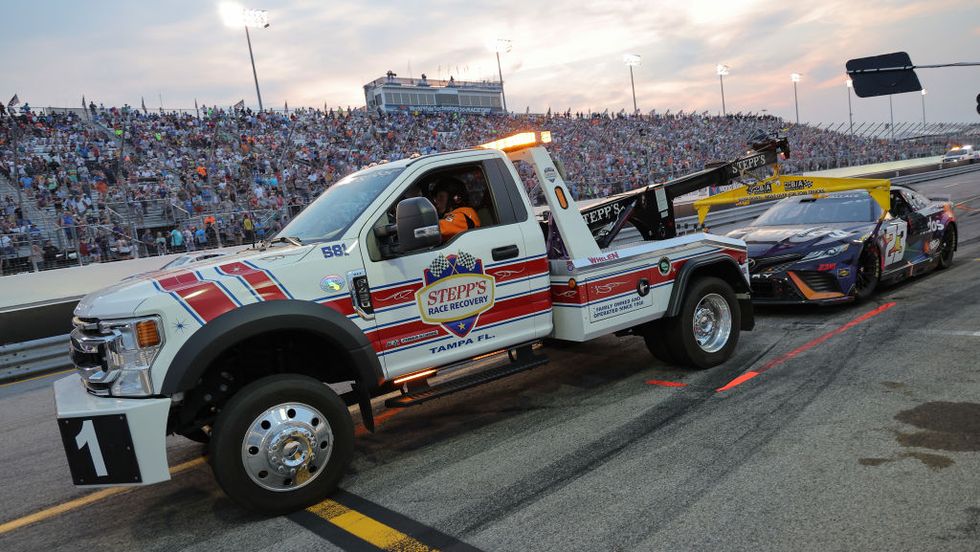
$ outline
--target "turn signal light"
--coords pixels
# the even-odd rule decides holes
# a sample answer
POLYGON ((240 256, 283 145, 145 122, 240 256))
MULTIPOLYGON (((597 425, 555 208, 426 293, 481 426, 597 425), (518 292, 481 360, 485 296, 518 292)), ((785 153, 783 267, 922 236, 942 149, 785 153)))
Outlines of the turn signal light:
POLYGON ((158 328, 156 322, 152 320, 143 320, 145 321, 138 322, 135 327, 136 331, 137 343, 140 348, 156 346, 160 344, 161 340, 158 328))

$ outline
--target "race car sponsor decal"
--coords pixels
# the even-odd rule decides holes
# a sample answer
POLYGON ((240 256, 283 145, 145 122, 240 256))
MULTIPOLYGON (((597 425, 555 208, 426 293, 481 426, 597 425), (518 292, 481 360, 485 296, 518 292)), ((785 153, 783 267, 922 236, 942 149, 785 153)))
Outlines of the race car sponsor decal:
POLYGON ((417 305, 421 318, 426 324, 437 325, 461 338, 466 336, 473 328, 482 313, 492 308, 494 304, 495 281, 493 277, 484 273, 482 261, 465 252, 460 252, 456 255, 438 255, 423 272, 423 279, 425 286, 418 290, 415 295, 417 305))
POLYGON ((813 187, 814 183, 812 180, 804 179, 800 179, 798 180, 789 180, 783 181, 784 190, 789 191, 794 191, 805 190, 813 187))

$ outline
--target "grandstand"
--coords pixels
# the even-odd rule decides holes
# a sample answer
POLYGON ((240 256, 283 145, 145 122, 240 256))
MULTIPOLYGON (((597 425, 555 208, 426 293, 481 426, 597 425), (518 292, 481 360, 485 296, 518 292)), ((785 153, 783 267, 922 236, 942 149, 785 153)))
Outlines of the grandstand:
MULTIPOLYGON (((384 103, 387 91, 425 89, 417 83, 388 83, 394 76, 375 81, 383 99, 369 109, 298 109, 288 113, 239 111, 216 108, 158 113, 129 108, 36 109, 0 116, 0 269, 5 273, 160 254, 180 249, 244 243, 277 231, 286 220, 339 178, 373 162, 465 147, 530 127, 551 131, 555 139, 552 151, 562 159, 570 175, 570 185, 578 198, 603 196, 698 170, 711 161, 733 157, 743 150, 747 138, 761 131, 786 130, 793 152, 784 169, 800 172, 943 154, 948 144, 980 133, 978 125, 930 127, 926 133, 889 141, 880 134, 852 135, 837 126, 793 125, 769 115, 739 114, 717 117, 706 113, 592 114, 498 115, 481 108, 480 114, 465 117, 466 110, 433 112, 384 103), (14 136, 18 137, 17 164, 19 174, 14 175, 14 136)), ((450 82, 438 81, 431 88, 448 89, 450 82)), ((453 82, 463 92, 479 90, 453 82)))

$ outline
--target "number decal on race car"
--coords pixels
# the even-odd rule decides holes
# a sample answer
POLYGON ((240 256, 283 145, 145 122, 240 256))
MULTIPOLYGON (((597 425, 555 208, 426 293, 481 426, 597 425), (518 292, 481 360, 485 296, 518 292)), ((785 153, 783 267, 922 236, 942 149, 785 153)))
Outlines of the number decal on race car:
POLYGON ((903 220, 899 219, 889 226, 885 228, 883 238, 883 246, 882 251, 884 252, 885 266, 891 265, 903 259, 905 249, 907 232, 907 223, 903 220))
POLYGON ((931 219, 928 224, 928 228, 930 232, 942 232, 946 226, 939 220, 931 219))

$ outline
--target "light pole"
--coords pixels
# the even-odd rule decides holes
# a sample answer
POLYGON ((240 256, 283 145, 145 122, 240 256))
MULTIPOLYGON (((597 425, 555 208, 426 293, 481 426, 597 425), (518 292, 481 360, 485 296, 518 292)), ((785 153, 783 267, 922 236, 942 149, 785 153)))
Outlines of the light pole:
POLYGON ((722 106, 722 115, 725 116, 726 114, 725 96, 724 91, 723 77, 729 74, 729 66, 722 64, 717 64, 716 71, 719 77, 720 83, 722 106))
POLYGON ((249 31, 249 27, 269 28, 268 16, 268 12, 264 10, 247 9, 239 5, 230 3, 224 3, 219 6, 221 16, 225 24, 230 27, 244 26, 245 30, 250 59, 253 73, 259 107, 259 112, 263 111, 263 104, 260 91, 250 37, 249 31))
POLYGON ((625 65, 628 66, 630 75, 631 85, 634 108, 633 114, 635 116, 638 112, 635 90, 635 85, 633 71, 633 67, 641 65, 641 56, 634 54, 624 54, 623 59, 625 65))
POLYGON ((793 83, 794 91, 794 99, 796 118, 796 124, 799 124, 798 96, 797 91, 797 84, 801 78, 801 74, 797 73, 791 73, 791 79, 793 83))
POLYGON ((504 83, 502 73, 502 69, 500 57, 501 52, 508 53, 512 50, 512 40, 497 38, 490 48, 495 52, 498 68, 498 73, 500 82, 503 107, 505 113, 509 113, 507 108, 505 91, 504 90, 504 83))
POLYGON ((923 128, 924 129, 926 125, 926 116, 925 97, 928 93, 926 89, 921 89, 922 110, 922 114, 923 128))
POLYGON ((847 78, 845 82, 846 84, 846 88, 848 101, 849 123, 849 132, 853 137, 853 116, 851 100, 851 91, 853 87, 853 81, 851 78, 847 78))
POLYGON ((893 108, 893 104, 892 95, 889 95, 890 122, 889 128, 890 132, 891 139, 894 140, 894 127, 893 108))

